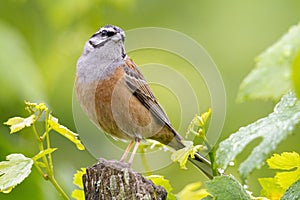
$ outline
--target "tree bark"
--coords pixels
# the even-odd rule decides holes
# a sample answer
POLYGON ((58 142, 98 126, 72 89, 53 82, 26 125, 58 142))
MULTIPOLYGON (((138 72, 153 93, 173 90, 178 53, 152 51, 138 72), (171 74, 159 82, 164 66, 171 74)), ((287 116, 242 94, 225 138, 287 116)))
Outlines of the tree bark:
POLYGON ((119 199, 154 199, 161 200, 166 199, 167 193, 165 189, 159 186, 154 185, 152 181, 146 179, 139 173, 135 172, 130 168, 128 164, 122 162, 116 161, 108 161, 101 158, 98 163, 93 166, 86 169, 86 173, 83 177, 83 181, 85 197, 86 200, 98 200, 103 199, 107 200, 114 199, 118 200, 119 199))

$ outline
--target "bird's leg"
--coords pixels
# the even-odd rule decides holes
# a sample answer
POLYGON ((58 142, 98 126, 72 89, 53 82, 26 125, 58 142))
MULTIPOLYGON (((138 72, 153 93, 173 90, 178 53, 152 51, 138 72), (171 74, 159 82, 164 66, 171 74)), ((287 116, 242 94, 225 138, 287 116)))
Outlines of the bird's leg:
POLYGON ((140 138, 136 138, 135 140, 136 142, 133 150, 128 163, 130 166, 133 160, 137 150, 140 143, 141 138, 140 140, 140 138))
POLYGON ((122 162, 124 162, 128 155, 128 154, 130 151, 134 142, 133 140, 131 141, 130 142, 127 147, 125 151, 120 160, 122 162))

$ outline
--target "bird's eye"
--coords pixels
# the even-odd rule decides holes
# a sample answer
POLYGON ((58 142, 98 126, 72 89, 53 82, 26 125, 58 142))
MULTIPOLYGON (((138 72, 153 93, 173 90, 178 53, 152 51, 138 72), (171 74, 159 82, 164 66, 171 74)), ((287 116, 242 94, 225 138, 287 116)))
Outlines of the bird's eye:
POLYGON ((108 36, 107 35, 107 31, 106 30, 102 30, 104 31, 100 31, 102 32, 100 33, 102 37, 108 36))
POLYGON ((108 31, 107 34, 108 37, 110 37, 116 34, 116 33, 112 31, 108 31))
POLYGON ((100 31, 102 32, 100 33, 102 37, 110 37, 116 34, 116 33, 112 31, 102 30, 104 31, 100 31))

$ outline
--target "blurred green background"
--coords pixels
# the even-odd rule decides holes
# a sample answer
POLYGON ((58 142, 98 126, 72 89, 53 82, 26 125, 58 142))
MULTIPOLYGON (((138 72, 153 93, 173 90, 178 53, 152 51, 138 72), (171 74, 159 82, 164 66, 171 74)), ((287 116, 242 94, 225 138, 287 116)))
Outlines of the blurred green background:
MULTIPOLYGON (((85 41, 101 26, 108 24, 118 25, 125 30, 141 27, 162 27, 176 30, 188 35, 201 44, 208 52, 217 65, 224 80, 227 97, 227 114, 224 128, 219 142, 240 127, 266 115, 272 111, 275 102, 265 101, 255 101, 238 104, 235 100, 239 85, 244 78, 254 66, 255 57, 281 37, 290 27, 300 21, 300 2, 296 0, 277 1, 271 0, 257 1, 240 1, 236 0, 220 1, 206 1, 192 0, 188 1, 130 0, 103 1, 99 0, 82 1, 70 0, 55 0, 51 1, 33 0, 2 0, 0 8, 0 111, 0 159, 4 160, 6 155, 20 151, 29 157, 37 152, 35 141, 31 139, 30 129, 24 131, 19 135, 9 135, 9 129, 1 123, 13 116, 19 115, 26 116, 23 100, 46 102, 53 111, 54 115, 59 118, 61 123, 76 131, 72 113, 72 99, 76 62, 82 51, 85 41)), ((92 165, 96 161, 87 151, 83 152, 78 151, 73 144, 61 137, 53 135, 52 144, 60 149, 54 154, 56 175, 69 194, 72 190, 72 175, 78 168, 92 165)), ((59 199, 51 184, 42 180, 33 167, 33 172, 22 184, 18 186, 9 194, 0 194, 0 199, 59 199)), ((188 183, 200 180, 206 180, 200 172, 189 165, 189 170, 182 170, 178 172, 178 165, 175 164, 154 173, 163 175, 170 180, 174 187, 175 193, 179 191, 188 183)), ((255 195, 259 195, 260 189, 256 178, 270 176, 274 173, 264 167, 253 173, 248 182, 250 189, 255 195)), ((296 151, 300 154, 299 135, 295 134, 286 140, 278 147, 277 152, 288 151, 296 151)), ((251 144, 239 158, 238 163, 249 153, 255 144, 251 144)), ((172 113, 172 106, 168 105, 166 109, 171 119, 176 119, 176 112, 172 113)), ((157 96, 161 100, 163 105, 168 102, 167 96, 160 92, 157 96)), ((138 64, 140 54, 132 55, 138 64)), ((236 174, 236 168, 232 167, 229 171, 236 174)))

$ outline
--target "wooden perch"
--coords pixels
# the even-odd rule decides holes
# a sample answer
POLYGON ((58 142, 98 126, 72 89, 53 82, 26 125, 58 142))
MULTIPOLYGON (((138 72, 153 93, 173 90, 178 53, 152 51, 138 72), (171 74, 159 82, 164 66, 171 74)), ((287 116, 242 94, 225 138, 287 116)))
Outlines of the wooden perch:
POLYGON ((101 158, 98 163, 93 166, 86 169, 86 174, 83 175, 83 181, 85 197, 86 200, 98 200, 103 199, 107 200, 114 199, 131 199, 154 199, 161 200, 166 199, 167 193, 165 189, 159 186, 154 185, 152 181, 146 179, 139 173, 135 172, 125 163, 117 161, 108 161, 101 158))

